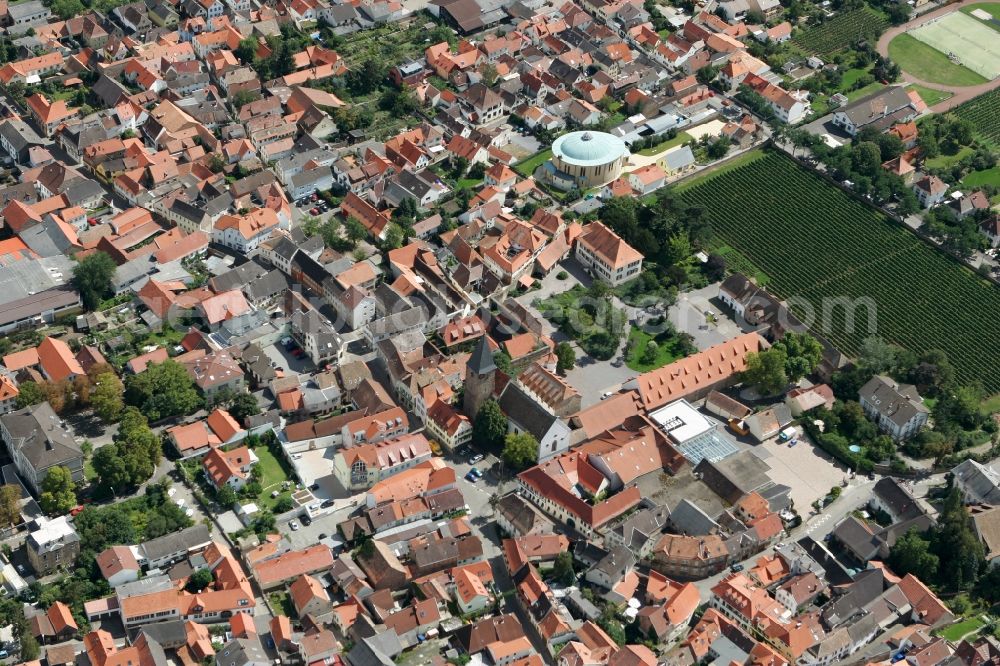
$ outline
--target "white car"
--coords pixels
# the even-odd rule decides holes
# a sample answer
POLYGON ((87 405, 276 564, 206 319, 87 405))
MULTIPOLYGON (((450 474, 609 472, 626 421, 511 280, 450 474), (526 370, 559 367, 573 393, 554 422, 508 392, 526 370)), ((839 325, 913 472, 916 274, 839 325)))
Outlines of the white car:
POLYGON ((190 518, 194 516, 194 511, 192 508, 188 508, 185 512, 185 515, 190 518))
POLYGON ((302 455, 301 453, 296 453, 292 454, 292 459, 296 459, 295 460, 301 459, 302 455))
POLYGON ((180 507, 183 507, 187 501, 183 498, 178 498, 180 499, 175 500, 175 504, 180 507))
POLYGON ((297 521, 293 520, 289 522, 289 526, 292 531, 296 531, 299 529, 299 525, 297 521))
POLYGON ((602 393, 601 400, 605 400, 614 395, 614 393, 610 391, 605 391, 607 392, 602 393))

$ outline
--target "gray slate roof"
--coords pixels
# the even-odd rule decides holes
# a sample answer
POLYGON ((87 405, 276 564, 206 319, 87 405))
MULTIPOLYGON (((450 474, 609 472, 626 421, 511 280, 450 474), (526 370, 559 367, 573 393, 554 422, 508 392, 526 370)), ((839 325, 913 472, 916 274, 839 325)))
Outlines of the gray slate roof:
POLYGON ((9 449, 15 446, 36 471, 82 459, 82 453, 72 436, 63 426, 61 421, 47 401, 1 416, 0 420, 12 439, 6 443, 9 449))

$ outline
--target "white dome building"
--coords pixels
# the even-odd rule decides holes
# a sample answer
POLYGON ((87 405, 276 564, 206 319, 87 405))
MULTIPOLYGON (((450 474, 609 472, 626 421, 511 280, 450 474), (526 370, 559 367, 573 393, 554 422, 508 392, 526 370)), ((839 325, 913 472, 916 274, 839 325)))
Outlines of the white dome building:
POLYGON ((582 190, 603 185, 618 178, 629 157, 627 146, 621 139, 608 133, 592 131, 577 131, 560 136, 552 145, 552 159, 543 166, 543 176, 550 184, 565 190, 577 188, 582 190))

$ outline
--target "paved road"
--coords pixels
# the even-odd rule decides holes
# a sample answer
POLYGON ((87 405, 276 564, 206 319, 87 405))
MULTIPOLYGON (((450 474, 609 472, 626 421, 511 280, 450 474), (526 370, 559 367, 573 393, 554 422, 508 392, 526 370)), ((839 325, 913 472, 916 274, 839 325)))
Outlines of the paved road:
MULTIPOLYGON (((937 113, 944 113, 973 98, 990 91, 1000 86, 1000 76, 989 82, 973 86, 953 86, 928 82, 918 78, 904 71, 902 76, 905 81, 929 88, 953 93, 952 97, 931 107, 930 110, 937 113)), ((877 50, 883 56, 888 57, 888 47, 893 38, 901 34, 935 19, 969 5, 975 4, 980 0, 962 0, 964 1, 945 6, 918 17, 904 24, 890 28, 878 39, 877 50)))

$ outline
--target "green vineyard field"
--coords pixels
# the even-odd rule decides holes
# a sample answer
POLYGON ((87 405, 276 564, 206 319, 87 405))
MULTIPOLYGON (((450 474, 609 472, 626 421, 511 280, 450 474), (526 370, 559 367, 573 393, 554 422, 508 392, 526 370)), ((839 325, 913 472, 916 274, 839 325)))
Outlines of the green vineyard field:
MULTIPOLYGON (((845 307, 835 307, 826 322, 816 322, 816 330, 847 354, 854 355, 865 338, 875 334, 918 353, 932 348, 946 351, 962 381, 980 381, 991 393, 1000 390, 1000 354, 996 342, 1000 337, 1000 289, 945 255, 935 250, 875 210, 859 202, 782 155, 771 153, 742 167, 714 175, 680 193, 683 203, 704 209, 720 245, 732 248, 769 278, 768 289, 783 299, 795 297, 808 303, 819 314, 831 299, 871 299, 877 307, 876 330, 869 330, 867 311, 858 307, 853 331, 845 325, 845 307)), ((793 308, 799 316, 806 314, 801 308, 793 308)))
POLYGON ((844 12, 821 24, 807 29, 799 33, 792 40, 798 47, 819 55, 828 55, 840 50, 851 47, 860 39, 874 39, 887 27, 888 21, 880 15, 866 8, 862 8, 844 12))
POLYGON ((1000 146, 1000 99, 1000 89, 996 89, 971 99, 952 110, 959 118, 970 121, 973 125, 975 132, 985 140, 995 145, 1000 146))

